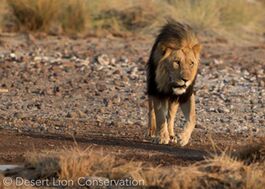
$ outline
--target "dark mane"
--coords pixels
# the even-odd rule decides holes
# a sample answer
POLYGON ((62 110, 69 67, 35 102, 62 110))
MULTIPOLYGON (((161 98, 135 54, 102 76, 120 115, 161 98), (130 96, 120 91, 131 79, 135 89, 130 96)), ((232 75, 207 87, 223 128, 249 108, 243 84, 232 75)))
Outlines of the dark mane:
POLYGON ((196 76, 193 82, 187 89, 185 93, 181 95, 174 95, 173 93, 167 92, 169 93, 162 92, 157 89, 157 84, 155 80, 156 74, 155 72, 156 70, 157 65, 155 61, 155 53, 159 43, 163 44, 169 48, 176 49, 180 49, 182 46, 187 44, 194 45, 198 43, 197 39, 190 26, 173 21, 169 21, 166 25, 162 27, 159 34, 156 39, 151 51, 151 52, 147 65, 147 91, 148 95, 153 96, 160 98, 166 98, 174 100, 178 100, 181 104, 182 103, 186 102, 193 93, 193 89, 195 82, 196 76))
POLYGON ((169 47, 175 49, 176 49, 180 48, 184 40, 185 41, 189 41, 189 43, 192 43, 192 40, 194 40, 195 36, 193 32, 192 33, 192 28, 188 25, 173 21, 171 21, 169 22, 161 28, 159 35, 158 35, 156 40, 157 42, 161 42, 165 44, 170 45, 169 47))

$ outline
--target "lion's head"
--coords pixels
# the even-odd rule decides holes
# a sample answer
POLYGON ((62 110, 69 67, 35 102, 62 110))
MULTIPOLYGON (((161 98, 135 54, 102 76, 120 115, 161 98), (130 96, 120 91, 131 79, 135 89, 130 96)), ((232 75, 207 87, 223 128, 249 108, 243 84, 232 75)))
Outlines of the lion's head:
POLYGON ((175 95, 180 95, 185 93, 187 89, 193 82, 195 80, 198 68, 201 46, 198 41, 195 35, 189 26, 180 24, 176 23, 178 24, 170 25, 170 24, 164 27, 158 39, 157 45, 154 53, 155 57, 154 58, 156 66, 155 75, 155 80, 157 85, 157 89, 161 92, 168 93, 175 95))

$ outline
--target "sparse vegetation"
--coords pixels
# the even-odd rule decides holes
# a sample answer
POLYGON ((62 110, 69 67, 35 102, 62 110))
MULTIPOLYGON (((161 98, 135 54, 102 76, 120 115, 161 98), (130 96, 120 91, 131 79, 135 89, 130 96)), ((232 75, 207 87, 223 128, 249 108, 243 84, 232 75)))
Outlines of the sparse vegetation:
POLYGON ((175 189, 198 188, 227 188, 260 189, 264 187, 265 183, 264 177, 265 175, 265 166, 264 161, 254 163, 247 165, 242 161, 239 161, 224 154, 220 156, 215 156, 207 160, 193 164, 187 167, 174 166, 172 167, 155 167, 149 164, 144 164, 140 162, 126 161, 110 155, 107 155, 102 152, 95 151, 91 148, 84 150, 77 148, 73 148, 70 150, 64 150, 59 152, 40 154, 31 153, 27 157, 27 162, 26 166, 35 171, 35 174, 30 173, 27 177, 23 171, 24 177, 33 179, 41 179, 55 177, 59 179, 65 179, 77 181, 81 177, 87 176, 88 177, 101 178, 115 180, 129 178, 139 181, 143 181, 144 186, 148 187, 155 186, 159 188, 175 189))
MULTIPOLYGON (((6 132, 1 133, 4 142, 1 161, 15 163, 25 161, 25 167, 15 170, 7 171, 5 176, 24 177, 29 180, 50 178, 76 181, 80 177, 118 180, 128 178, 143 182, 146 188, 184 189, 201 188, 225 188, 262 189, 265 185, 265 150, 264 143, 234 152, 220 154, 200 162, 195 163, 197 155, 204 157, 199 149, 208 149, 207 140, 202 137, 216 132, 223 149, 231 144, 236 147, 246 143, 252 135, 259 136, 264 133, 262 115, 263 109, 262 102, 264 82, 264 45, 240 46, 225 45, 228 41, 216 38, 205 44, 205 49, 202 59, 202 72, 197 75, 203 79, 196 85, 201 96, 197 101, 200 105, 201 116, 197 134, 192 143, 191 149, 180 148, 173 146, 165 146, 146 143, 143 133, 146 98, 143 92, 145 88, 145 63, 150 46, 149 42, 136 37, 114 40, 110 36, 103 40, 92 37, 88 39, 51 36, 24 33, 20 35, 1 35, 0 46, 2 51, 1 56, 2 90, 11 92, 2 95, 1 119, 3 123, 1 129, 16 129, 15 134, 9 135, 5 138, 6 132), (71 145, 68 134, 76 135, 82 147, 92 143, 96 148, 83 149, 76 147, 66 150, 38 153, 43 149, 57 149, 66 143, 67 147, 71 145), (28 153, 24 159, 20 154, 36 148, 38 152, 28 153), (106 57, 107 61, 99 61, 99 57, 106 57), (33 144, 32 148, 28 146, 29 140, 33 144), (104 151, 98 149, 103 146, 104 151), (18 162, 17 157, 23 159, 18 162), (15 143, 9 140, 16 139, 15 143)), ((154 34, 166 17, 187 22, 202 33, 239 35, 246 34, 260 34, 265 31, 264 14, 265 0, 229 0, 151 0, 108 0, 2 0, 0 4, 0 32, 43 32, 56 35, 67 34, 81 34, 94 31, 154 34)), ((4 187, 2 183, 4 176, 0 174, 0 188, 14 188, 16 186, 4 187)))
POLYGON ((72 31, 79 32, 83 30, 85 26, 86 17, 85 4, 82 0, 72 1, 67 1, 67 2, 59 0, 37 0, 39 1, 31 0, 23 0, 19 1, 15 0, 11 0, 7 2, 10 11, 6 14, 6 21, 10 25, 10 21, 14 26, 13 30, 32 31, 41 31, 48 32, 56 26, 61 27, 66 31, 72 31))
POLYGON ((62 10, 60 16, 60 20, 63 30, 67 32, 78 32, 83 31, 86 25, 86 21, 89 20, 89 16, 86 12, 86 5, 84 1, 82 0, 71 0, 66 3, 62 4, 62 10))
POLYGON ((9 0, 8 4, 10 8, 15 24, 19 30, 28 30, 33 31, 40 30, 47 31, 47 30, 51 25, 55 18, 56 18, 58 10, 58 1, 50 0, 40 0, 36 1, 32 0, 23 0, 19 1, 15 0, 9 0))
POLYGON ((261 9, 260 3, 256 2, 249 2, 245 0, 230 1, 228 0, 221 1, 213 0, 204 0, 200 1, 186 0, 168 0, 169 4, 173 6, 176 16, 177 17, 188 22, 192 25, 200 29, 210 29, 214 28, 223 27, 227 28, 228 27, 245 26, 250 24, 259 25, 259 23, 264 16, 261 9))
POLYGON ((265 26, 262 22, 264 4, 259 1, 252 2, 244 0, 231 1, 227 0, 222 1, 212 0, 207 0, 195 1, 191 0, 143 1, 136 1, 112 0, 107 3, 104 1, 79 0, 75 1, 49 0, 23 0, 19 1, 15 0, 6 1, 10 11, 3 14, 10 14, 12 19, 5 19, 5 22, 11 22, 15 26, 15 30, 42 31, 51 31, 55 26, 61 28, 61 30, 67 33, 96 30, 120 31, 125 32, 133 32, 146 31, 147 27, 149 32, 151 27, 163 23, 167 17, 172 17, 177 20, 188 22, 195 28, 201 31, 211 31, 216 32, 223 31, 234 32, 238 34, 238 29, 244 29, 255 33, 264 31, 265 26))

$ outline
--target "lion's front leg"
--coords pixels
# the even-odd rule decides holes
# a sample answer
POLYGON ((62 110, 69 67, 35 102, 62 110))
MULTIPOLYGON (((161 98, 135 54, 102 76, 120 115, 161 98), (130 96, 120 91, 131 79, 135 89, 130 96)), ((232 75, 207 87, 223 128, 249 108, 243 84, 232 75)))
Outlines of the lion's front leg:
POLYGON ((160 143, 161 144, 168 144, 169 142, 169 136, 167 120, 168 108, 168 100, 164 99, 153 98, 154 107, 155 111, 156 119, 156 133, 158 137, 156 142, 160 143))
POLYGON ((169 101, 168 104, 169 102, 168 117, 168 129, 170 138, 170 142, 173 143, 177 143, 177 139, 175 135, 174 128, 174 123, 176 115, 177 110, 179 105, 178 101, 169 101))
POLYGON ((186 102, 182 104, 181 103, 181 108, 183 112, 184 116, 186 120, 186 122, 185 127, 183 132, 179 135, 180 143, 181 146, 185 146, 189 141, 191 135, 196 123, 195 103, 195 98, 194 94, 192 94, 189 100, 186 102))
POLYGON ((149 101, 149 113, 148 128, 149 129, 148 134, 149 137, 154 138, 156 133, 156 119, 155 112, 154 108, 153 97, 149 96, 148 103, 149 101))

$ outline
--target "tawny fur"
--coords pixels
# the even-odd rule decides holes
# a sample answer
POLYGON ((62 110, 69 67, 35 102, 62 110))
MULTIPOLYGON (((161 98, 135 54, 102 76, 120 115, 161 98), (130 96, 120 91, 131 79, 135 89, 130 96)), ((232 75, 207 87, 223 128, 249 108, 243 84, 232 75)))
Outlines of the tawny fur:
POLYGON ((195 109, 195 96, 193 92, 193 87, 195 83, 196 76, 199 64, 201 45, 200 45, 196 36, 192 30, 188 25, 182 24, 175 22, 170 22, 163 27, 154 44, 152 50, 147 66, 147 84, 149 99, 149 132, 150 136, 155 137, 155 141, 159 143, 167 144, 171 142, 177 143, 177 137, 181 146, 187 145, 195 125, 196 120, 195 109), (176 137, 174 131, 174 125, 175 115, 179 106, 183 112, 186 120, 185 130, 176 137))

